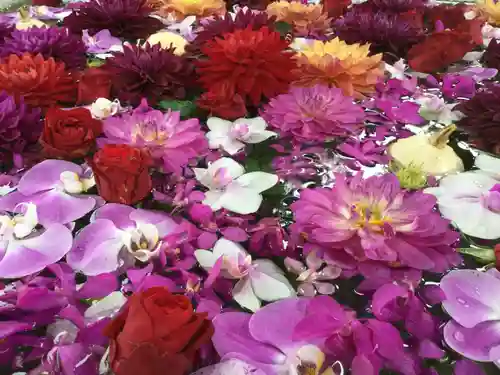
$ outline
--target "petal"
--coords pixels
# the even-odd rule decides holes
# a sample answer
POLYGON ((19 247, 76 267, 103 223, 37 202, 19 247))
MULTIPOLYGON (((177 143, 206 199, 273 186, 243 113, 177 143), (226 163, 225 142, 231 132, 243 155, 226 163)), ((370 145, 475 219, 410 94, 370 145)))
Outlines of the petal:
POLYGON ((221 234, 227 239, 237 242, 242 242, 247 240, 248 236, 247 232, 243 229, 238 227, 229 227, 221 230, 221 234))
POLYGON ((217 117, 211 117, 207 119, 207 123, 206 124, 209 129, 215 133, 220 134, 227 134, 230 130, 231 127, 233 123, 230 121, 225 120, 217 117))
POLYGON ((86 281, 77 293, 78 298, 83 299, 95 299, 104 298, 111 293, 118 289, 120 285, 118 278, 115 274, 111 273, 107 273, 96 276, 92 276, 88 277, 86 281))
POLYGON ((272 174, 263 172, 251 172, 243 175, 237 179, 237 182, 243 187, 253 190, 258 193, 262 192, 269 189, 278 183, 279 179, 277 175, 272 174))
POLYGON ((259 132, 263 131, 267 128, 267 124, 265 120, 261 117, 257 117, 253 118, 240 118, 234 121, 234 124, 246 124, 252 132, 259 132))
POLYGON ((148 210, 142 209, 136 209, 129 214, 129 218, 137 223, 138 225, 143 223, 146 224, 151 224, 155 226, 159 237, 162 238, 171 233, 177 228, 177 224, 170 216, 163 212, 159 211, 148 210))
POLYGON ((476 158, 475 161, 475 166, 481 170, 496 176, 500 175, 500 159, 481 152, 476 158))
POLYGON ((54 224, 46 228, 46 229, 41 235, 31 238, 19 241, 11 241, 4 256, 0 261, 0 278, 14 278, 23 277, 42 270, 47 266, 57 262, 71 249, 73 239, 71 231, 63 225, 59 224, 54 224))
POLYGON ((253 133, 246 137, 245 140, 246 143, 253 144, 260 143, 274 136, 277 136, 277 133, 270 131, 264 130, 264 131, 253 133))
POLYGON ((235 302, 236 302, 241 306, 249 310, 254 312, 258 310, 261 305, 260 300, 256 296, 252 288, 251 280, 247 276, 237 282, 232 291, 232 295, 235 302))
POLYGON ((263 198, 259 193, 253 190, 242 187, 238 183, 233 183, 228 186, 219 201, 222 207, 232 212, 244 215, 257 212, 262 202, 263 198))
POLYGON ((120 204, 108 203, 96 210, 93 215, 93 220, 102 219, 106 219, 111 221, 119 229, 135 228, 135 223, 133 219, 131 219, 131 215, 135 210, 134 208, 127 205, 120 204))
POLYGON ((258 298, 265 301, 274 301, 290 297, 295 295, 295 291, 281 271, 272 261, 265 259, 261 259, 253 262, 256 267, 250 274, 253 290, 258 298))
POLYGON ((191 374, 192 375, 246 375, 250 374, 255 375, 266 375, 266 373, 245 362, 238 359, 230 359, 211 366, 205 367, 191 374))
POLYGON ((213 176, 217 170, 221 168, 225 168, 233 179, 235 179, 239 177, 245 173, 244 167, 232 159, 230 158, 221 158, 214 162, 209 166, 207 171, 211 177, 213 176))
POLYGON ((194 252, 194 255, 200 266, 206 270, 210 270, 214 265, 218 258, 219 257, 215 256, 213 252, 207 250, 199 249, 194 252))
POLYGON ((94 303, 85 311, 84 315, 86 319, 93 322, 99 320, 103 318, 110 317, 114 316, 122 307, 127 302, 127 298, 119 291, 114 291, 104 298, 94 303))
POLYGON ((479 196, 484 192, 494 186, 497 181, 489 175, 481 171, 471 171, 467 172, 446 176, 440 180, 439 187, 427 188, 423 192, 437 196, 438 200, 442 197, 459 196, 470 197, 479 196))
POLYGON ((221 143, 222 149, 231 155, 235 155, 236 154, 245 147, 245 144, 237 140, 236 140, 229 138, 225 138, 221 143))
POLYGON ((78 165, 67 161, 59 160, 44 160, 27 171, 20 180, 18 186, 18 191, 24 195, 31 195, 35 193, 52 189, 59 185, 61 183, 60 176, 62 172, 69 171, 80 175, 82 172, 82 168, 78 165))
POLYGON ((454 375, 485 375, 485 373, 482 368, 481 365, 469 360, 460 360, 455 363, 454 370, 454 375))
POLYGON ((222 208, 224 192, 215 190, 211 190, 206 192, 205 193, 205 198, 202 203, 206 205, 211 207, 213 211, 217 211, 221 209, 222 208))
POLYGON ((4 339, 9 336, 13 334, 18 332, 31 330, 33 328, 32 324, 13 321, 1 321, 0 324, 0 339, 4 339))
POLYGON ((245 258, 249 255, 244 248, 239 244, 221 237, 214 245, 213 253, 217 259, 218 257, 224 256, 228 258, 233 262, 238 263, 241 258, 245 258))
POLYGON ((443 302, 443 306, 450 316, 461 325, 468 328, 474 327, 479 323, 491 320, 500 320, 500 299, 498 295, 498 290, 500 290, 500 280, 488 274, 474 270, 454 270, 443 277, 440 284, 441 288, 445 294, 446 298, 443 302))

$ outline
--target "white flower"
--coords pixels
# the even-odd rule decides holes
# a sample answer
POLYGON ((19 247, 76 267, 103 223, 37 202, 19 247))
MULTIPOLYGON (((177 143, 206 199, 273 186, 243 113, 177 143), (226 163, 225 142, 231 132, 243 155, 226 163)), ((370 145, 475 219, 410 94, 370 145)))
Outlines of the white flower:
POLYGON ((489 44, 492 39, 500 39, 500 28, 496 28, 493 26, 487 23, 486 22, 481 31, 483 38, 483 44, 486 48, 489 44))
POLYGON ((118 113, 122 108, 120 103, 118 99, 111 101, 105 98, 98 98, 95 102, 91 104, 90 111, 93 117, 97 119, 101 119, 101 120, 114 115, 118 113))
POLYGON ((127 298, 126 298, 121 291, 116 291, 111 293, 105 297, 97 301, 93 302, 91 306, 85 311, 84 316, 88 322, 94 322, 107 317, 113 317, 123 306, 127 302, 127 298))
POLYGON ((435 95, 430 94, 416 99, 418 104, 420 104, 419 114, 425 119, 429 121, 435 121, 445 125, 449 125, 461 118, 460 112, 454 111, 452 110, 456 104, 446 104, 444 99, 440 98, 435 95))
POLYGON ((452 221, 459 230, 468 235, 483 239, 495 239, 500 238, 500 160, 485 154, 480 154, 476 160, 476 166, 481 169, 453 175, 445 176, 440 182, 439 187, 427 188, 425 192, 436 196, 440 212, 446 218, 452 221))
POLYGON ((245 173, 244 167, 233 160, 229 158, 221 158, 210 165, 208 169, 194 168, 196 179, 203 185, 209 189, 205 194, 205 199, 203 203, 210 206, 215 211, 224 208, 230 211, 240 214, 248 214, 256 212, 259 208, 263 199, 260 193, 274 186, 279 181, 276 175, 263 172, 255 172, 245 173))
POLYGON ((401 59, 392 65, 385 63, 385 69, 391 76, 391 78, 394 78, 402 80, 405 79, 406 75, 405 72, 408 68, 409 67, 405 64, 404 59, 401 59))
POLYGON ((275 132, 266 130, 267 124, 261 117, 251 118, 242 118, 238 119, 233 122, 225 120, 216 117, 212 117, 207 120, 207 125, 210 130, 206 135, 209 141, 210 148, 214 149, 221 148, 232 156, 245 147, 245 143, 253 144, 262 142, 271 137, 277 135, 275 132))
POLYGON ((222 263, 220 270, 220 275, 226 278, 239 280, 233 288, 232 293, 234 300, 243 307, 253 311, 258 310, 261 306, 261 300, 266 301, 274 301, 290 297, 295 296, 295 292, 293 288, 289 283, 282 270, 271 261, 267 259, 252 260, 251 256, 237 243, 221 238, 216 242, 212 251, 200 249, 195 251, 195 256, 201 267, 207 270, 212 270, 218 261, 222 263))

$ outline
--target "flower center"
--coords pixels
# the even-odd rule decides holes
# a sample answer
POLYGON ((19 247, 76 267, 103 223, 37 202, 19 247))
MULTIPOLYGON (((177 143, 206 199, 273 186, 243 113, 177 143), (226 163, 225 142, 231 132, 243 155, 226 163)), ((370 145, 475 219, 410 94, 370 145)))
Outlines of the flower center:
POLYGON ((230 176, 230 171, 226 168, 223 167, 216 170, 212 178, 213 186, 218 189, 222 189, 226 187, 227 185, 233 181, 233 179, 231 175, 230 176))
POLYGON ((249 126, 246 124, 236 123, 238 124, 233 124, 233 125, 229 133, 230 137, 234 139, 243 139, 249 132, 249 126))
POLYGON ((156 252, 158 250, 161 243, 159 236, 158 230, 155 225, 146 223, 137 223, 137 227, 126 230, 122 233, 123 241, 127 250, 137 259, 143 262, 148 261, 156 252))
POLYGON ((323 365, 325 358, 324 353, 317 347, 313 345, 305 345, 298 349, 294 356, 290 357, 288 361, 290 368, 290 374, 297 375, 318 375, 320 370, 323 365))
POLYGON ((370 205, 362 202, 358 202, 353 204, 351 208, 352 216, 355 221, 355 226, 361 229, 368 228, 377 232, 383 232, 384 226, 390 223, 390 218, 383 216, 383 210, 375 205, 370 205))
POLYGON ((151 121, 147 121, 142 123, 138 123, 135 128, 135 130, 132 136, 134 141, 139 137, 144 141, 149 142, 155 142, 160 143, 165 141, 169 139, 170 133, 164 130, 158 129, 157 124, 151 121))
POLYGON ((27 237, 33 232, 38 224, 38 219, 36 205, 29 203, 25 204, 26 208, 24 214, 19 214, 12 217, 8 215, 0 215, 0 243, 5 243, 14 237, 20 239, 27 237))
POLYGON ((74 172, 69 171, 65 171, 61 173, 60 177, 61 183, 62 181, 64 191, 70 194, 80 194, 88 190, 95 185, 95 181, 93 177, 87 178, 82 178, 74 172))
POLYGON ((223 268, 226 269, 229 274, 233 277, 238 279, 246 276, 250 271, 253 268, 251 256, 250 255, 246 257, 240 256, 237 262, 227 256, 223 256, 223 268))

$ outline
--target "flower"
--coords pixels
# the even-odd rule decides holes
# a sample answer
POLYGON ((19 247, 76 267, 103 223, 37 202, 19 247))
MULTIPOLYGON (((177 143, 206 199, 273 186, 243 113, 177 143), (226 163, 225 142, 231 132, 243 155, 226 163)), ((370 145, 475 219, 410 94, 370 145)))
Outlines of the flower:
POLYGON ((27 106, 21 96, 17 105, 14 98, 10 96, 5 92, 0 92, 0 112, 2 115, 0 119, 0 159, 4 166, 10 165, 14 154, 21 154, 28 147, 36 143, 42 130, 42 126, 39 109, 32 109, 27 106))
POLYGON ((166 287, 154 287, 142 292, 133 294, 130 298, 126 309, 115 318, 105 330, 105 334, 110 338, 110 364, 113 371, 116 375, 129 375, 141 373, 158 374, 168 369, 169 375, 183 375, 188 373, 200 348, 209 342, 213 332, 213 326, 204 313, 195 313, 189 299, 184 296, 171 294, 166 287))
POLYGON ((378 145, 375 141, 369 140, 360 141, 355 138, 352 138, 338 146, 337 150, 348 156, 353 158, 357 161, 363 165, 368 166, 374 166, 377 164, 387 164, 389 160, 389 156, 385 155, 386 147, 378 145))
POLYGON ((0 18, 0 42, 2 42, 11 34, 14 29, 15 28, 13 23, 9 21, 8 22, 6 18, 0 18))
POLYGON ((140 38, 146 38, 151 34, 163 28, 163 24, 160 20, 150 17, 153 8, 147 5, 147 0, 109 0, 102 2, 95 0, 83 3, 68 16, 64 18, 63 25, 67 27, 74 33, 79 33, 86 29, 91 36, 106 28, 113 36, 135 41, 140 38))
POLYGON ((234 155, 244 148, 246 143, 251 144, 261 143, 267 139, 276 135, 274 132, 266 130, 267 124, 262 117, 250 118, 239 118, 233 122, 214 117, 210 117, 207 121, 207 125, 210 130, 206 135, 209 141, 209 148, 214 149, 221 148, 229 154, 234 155))
POLYGON ((375 8, 389 12, 402 13, 416 9, 424 8, 427 2, 426 0, 373 0, 372 4, 375 8))
POLYGON ((208 60, 201 60, 197 62, 197 70, 200 76, 199 81, 205 89, 216 92, 224 87, 231 92, 249 100, 254 105, 258 105, 262 97, 269 98, 286 90, 293 77, 292 71, 295 66, 295 61, 293 57, 293 52, 287 50, 289 44, 280 37, 279 33, 264 27, 258 30, 245 29, 226 34, 222 38, 207 42, 201 48, 202 53, 207 56, 208 60))
POLYGON ((122 266, 129 267, 134 265, 136 259, 142 262, 147 262, 152 258, 158 257, 165 247, 164 238, 175 231, 177 225, 170 216, 162 212, 138 209, 125 205, 109 203, 96 210, 89 224, 77 234, 72 249, 67 255, 67 263, 75 269, 89 276, 97 275, 118 270, 122 266))
POLYGON ((344 95, 353 96, 360 98, 375 91, 375 85, 383 73, 381 62, 382 54, 369 56, 370 45, 368 44, 362 46, 358 44, 349 45, 338 38, 327 42, 315 41, 303 49, 298 59, 297 78, 293 84, 302 87, 309 87, 321 84, 342 89, 344 95))
POLYGON ((223 118, 231 120, 246 116, 247 114, 247 110, 244 98, 240 95, 234 93, 234 88, 230 87, 232 83, 227 83, 213 90, 213 89, 202 94, 196 101, 197 106, 208 111, 211 116, 219 116, 223 118))
POLYGON ((351 0, 325 0, 321 3, 323 3, 323 11, 327 13, 332 19, 336 19, 342 16, 351 4, 351 0))
POLYGON ((385 66, 385 70, 389 73, 391 78, 394 78, 400 80, 405 80, 407 76, 405 72, 408 68, 408 67, 405 63, 405 59, 401 59, 392 65, 386 63, 385 66))
POLYGON ((457 124, 458 127, 467 131, 470 135, 476 147, 488 151, 496 153, 500 153, 498 138, 498 131, 500 124, 497 114, 498 105, 500 97, 500 86, 493 86, 478 92, 471 99, 462 103, 455 108, 465 115, 457 124))
POLYGON ((112 77, 107 71, 102 68, 88 68, 81 74, 79 79, 77 100, 78 104, 89 104, 100 98, 109 98, 110 96, 112 81, 111 82, 112 77))
POLYGON ((149 168, 152 164, 149 156, 139 149, 125 145, 118 145, 110 144, 105 146, 95 153, 92 160, 89 163, 94 174, 97 187, 100 196, 106 201, 115 203, 132 204, 136 203, 143 199, 151 192, 152 186, 151 176, 149 174, 149 168))
POLYGON ((24 212, 11 215, 7 213, 0 214, 0 234, 1 232, 0 250, 2 257, 0 260, 0 278, 20 278, 42 270, 47 266, 59 261, 71 248, 73 239, 71 232, 68 228, 61 224, 52 224, 48 225, 43 228, 38 227, 39 223, 37 210, 37 206, 31 202, 23 206, 24 212))
POLYGON ((416 98, 416 102, 420 105, 419 114, 425 119, 429 121, 435 121, 440 123, 444 125, 449 125, 460 119, 461 117, 459 112, 453 110, 456 105, 455 103, 451 104, 446 104, 444 100, 435 95, 430 94, 416 98))
POLYGON ((217 276, 219 274, 226 278, 238 280, 232 291, 232 298, 241 306, 252 311, 257 311, 261 306, 261 300, 268 301, 274 301, 291 297, 295 295, 295 291, 284 276, 283 272, 269 259, 252 260, 251 256, 237 243, 221 238, 215 244, 212 251, 200 249, 195 251, 194 255, 201 266, 217 276))
POLYGON ((493 0, 477 0, 477 6, 479 10, 483 15, 487 17, 488 23, 494 25, 500 25, 500 6, 493 0))
POLYGON ((91 104, 90 111, 93 118, 102 120, 115 115, 124 109, 122 109, 120 101, 116 98, 113 102, 108 99, 102 97, 97 99, 91 104))
POLYGON ((233 160, 229 158, 222 158, 210 164, 207 169, 199 168, 193 168, 197 180, 209 190, 205 194, 205 198, 202 202, 209 206, 215 211, 224 208, 230 211, 240 214, 248 214, 256 212, 259 208, 263 200, 261 192, 269 189, 278 183, 278 178, 276 175, 263 172, 255 172, 245 173, 244 167, 233 160))
POLYGON ((335 286, 325 281, 333 280, 339 277, 341 273, 341 269, 336 266, 328 266, 323 267, 325 264, 323 260, 317 257, 316 252, 310 252, 306 257, 305 264, 302 262, 289 257, 285 258, 284 264, 288 271, 298 275, 297 279, 300 283, 297 288, 298 294, 308 297, 313 297, 316 293, 323 294, 333 294, 335 291, 335 286))
POLYGON ((0 65, 0 90, 4 90, 15 97, 18 103, 22 95, 25 103, 35 107, 39 107, 46 108, 57 103, 65 103, 73 101, 76 88, 74 77, 65 68, 64 63, 58 63, 52 58, 45 60, 42 55, 33 56, 29 54, 25 54, 20 57, 13 55, 9 55, 0 65), (30 71, 30 75, 25 73, 30 71))
POLYGON ((86 48, 81 38, 69 33, 68 29, 57 27, 40 27, 33 27, 25 30, 14 30, 11 34, 0 47, 0 57, 6 57, 12 54, 20 56, 27 52, 34 55, 41 54, 45 59, 52 58, 58 62, 63 62, 67 69, 79 69, 85 67, 86 63, 86 55, 85 57, 86 48))
POLYGON ((498 361, 500 357, 498 352, 500 339, 498 327, 500 323, 498 317, 499 312, 498 296, 495 292, 500 285, 499 274, 494 268, 486 272, 471 270, 454 270, 441 279, 440 287, 444 291, 446 298, 442 303, 444 310, 453 318, 444 326, 444 340, 451 348, 465 357, 475 361, 486 362, 498 361))
POLYGON ((483 55, 482 60, 487 67, 491 68, 500 69, 500 42, 496 39, 492 39, 483 55))
POLYGON ((123 53, 115 52, 111 58, 107 59, 104 68, 112 77, 113 90, 118 98, 122 101, 138 104, 141 99, 145 97, 153 104, 163 99, 184 99, 187 91, 193 84, 194 66, 185 58, 174 54, 172 49, 163 49, 159 44, 152 46, 147 44, 143 47, 132 45, 126 46, 123 53))
POLYGON ((184 19, 187 16, 193 15, 202 18, 214 15, 222 15, 226 13, 226 6, 224 0, 148 0, 153 7, 158 10, 160 15, 166 16, 170 13, 173 13, 178 20, 184 19))
POLYGON ((83 167, 68 161, 47 159, 32 167, 21 177, 16 190, 0 198, 0 210, 4 210, 14 212, 16 207, 28 203, 36 204, 39 224, 46 226, 54 223, 67 224, 77 220, 87 214, 94 209, 98 202, 95 196, 82 194, 95 185, 94 179, 83 167))
POLYGON ((323 249, 327 258, 345 264, 358 267, 364 263, 390 267, 405 267, 436 272, 443 272, 460 262, 460 257, 451 246, 459 238, 459 234, 449 229, 449 222, 433 210, 436 200, 433 196, 419 192, 407 192, 401 189, 397 179, 392 173, 363 179, 360 172, 348 181, 344 175, 337 175, 334 188, 305 189, 301 192, 300 199, 291 205, 295 219, 293 232, 304 237, 307 244, 319 246, 323 249))
POLYGON ((500 171, 500 161, 486 154, 480 154, 476 159, 476 166, 481 169, 443 177, 440 181, 439 187, 426 188, 426 192, 436 196, 439 209, 442 215, 451 221, 462 232, 468 235, 484 239, 493 239, 500 238, 500 179, 498 175, 500 171))
POLYGON ((85 157, 95 145, 95 140, 102 132, 102 122, 92 118, 90 111, 85 108, 76 108, 65 110, 55 108, 51 108, 46 112, 44 123, 44 129, 40 141, 45 155, 51 158, 60 158, 73 159, 85 157))
POLYGON ((162 48, 167 49, 173 48, 172 52, 176 55, 180 56, 184 54, 188 41, 182 36, 176 33, 168 31, 161 31, 152 35, 145 41, 151 45, 160 44, 162 48))
POLYGON ((429 19, 429 23, 433 26, 437 24, 439 20, 446 29, 454 29, 465 21, 465 14, 471 7, 467 4, 458 4, 450 5, 440 4, 436 4, 436 5, 424 8, 425 12, 425 17, 429 19))
POLYGON ((321 85, 316 85, 309 88, 291 88, 289 92, 273 98, 263 109, 262 115, 272 128, 277 129, 282 137, 293 136, 298 142, 327 141, 335 138, 358 133, 362 129, 365 116, 363 108, 353 102, 353 98, 342 95, 342 90, 321 85))
POLYGON ((201 156, 206 152, 208 147, 205 136, 200 127, 199 120, 195 118, 183 121, 180 120, 180 112, 170 110, 165 113, 149 107, 147 101, 143 100, 141 105, 128 114, 124 114, 119 117, 111 117, 105 120, 103 130, 106 137, 98 140, 98 145, 109 144, 126 144, 146 151, 154 160, 158 161, 165 171, 181 174, 182 170, 191 160, 201 156))
POLYGON ((112 36, 108 29, 103 29, 96 33, 92 36, 90 36, 88 30, 82 30, 82 39, 86 46, 88 53, 98 54, 113 51, 122 51, 122 43, 120 39, 112 36))
POLYGON ((310 4, 297 1, 291 1, 280 0, 273 2, 267 6, 266 13, 276 17, 277 21, 284 22, 292 25, 297 36, 308 36, 323 37, 331 33, 331 20, 326 13, 323 13, 323 6, 320 4, 310 4))

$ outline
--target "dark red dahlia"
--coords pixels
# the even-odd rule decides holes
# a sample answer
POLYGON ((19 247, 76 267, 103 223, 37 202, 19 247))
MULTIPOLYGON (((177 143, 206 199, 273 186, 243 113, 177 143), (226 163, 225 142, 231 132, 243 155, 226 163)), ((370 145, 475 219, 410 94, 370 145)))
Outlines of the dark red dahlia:
POLYGON ((385 11, 397 13, 423 8, 426 4, 428 0, 371 0, 370 3, 372 3, 375 8, 385 11))
POLYGON ((232 11, 234 6, 237 5, 241 7, 247 7, 251 9, 258 10, 265 10, 268 5, 273 1, 271 0, 228 0, 227 2, 226 0, 227 8, 228 10, 232 11))
POLYGON ((500 86, 496 85, 482 91, 478 91, 474 97, 468 101, 461 104, 456 108, 466 116, 456 124, 458 127, 469 133, 474 144, 478 148, 498 154, 500 154, 500 116, 497 115, 500 113, 500 86))
POLYGON ((130 45, 125 48, 123 53, 115 52, 113 57, 107 59, 103 69, 109 73, 112 78, 112 89, 117 97, 122 101, 137 105, 142 98, 147 98, 150 103, 155 104, 162 99, 184 99, 189 88, 195 86, 196 78, 194 65, 184 57, 175 55, 172 49, 162 49, 160 43, 153 46, 147 44, 143 47, 130 45))
POLYGON ((465 4, 449 5, 445 5, 441 4, 441 5, 434 6, 425 8, 425 17, 429 26, 431 30, 435 27, 437 21, 441 21, 446 29, 453 29, 457 27, 465 21, 465 17, 464 15, 470 7, 465 4))
POLYGON ((68 69, 76 69, 83 68, 86 64, 86 47, 80 36, 73 35, 66 28, 54 27, 47 28, 43 27, 41 28, 33 27, 25 30, 16 30, 12 32, 10 36, 6 38, 4 42, 0 47, 0 57, 6 57, 13 53, 19 56, 26 52, 34 54, 32 55, 40 54, 46 59, 51 57, 60 62, 64 62, 68 69))
POLYGON ((498 70, 500 70, 500 42, 497 41, 497 39, 492 39, 489 44, 484 54, 482 59, 484 64, 489 68, 494 68, 498 70))
POLYGON ((79 33, 83 30, 87 29, 91 35, 92 35, 103 29, 108 29, 113 36, 120 37, 129 40, 144 39, 164 27, 162 22, 157 19, 150 17, 153 10, 147 3, 147 0, 91 0, 83 4, 70 15, 64 19, 64 25, 69 28, 72 32, 79 33))
POLYGON ((267 26, 256 31, 249 28, 242 30, 237 30, 232 33, 224 34, 222 38, 218 38, 203 45, 201 49, 202 53, 207 56, 206 60, 197 61, 197 65, 201 84, 207 91, 218 92, 223 87, 248 101, 255 106, 259 104, 263 98, 270 98, 287 90, 290 83, 295 79, 296 63, 294 56, 294 52, 289 49, 289 43, 281 38, 280 33, 270 30, 267 26))
POLYGON ((13 23, 9 21, 5 18, 0 18, 0 42, 3 42, 4 39, 9 36, 14 29, 14 27, 13 23))

